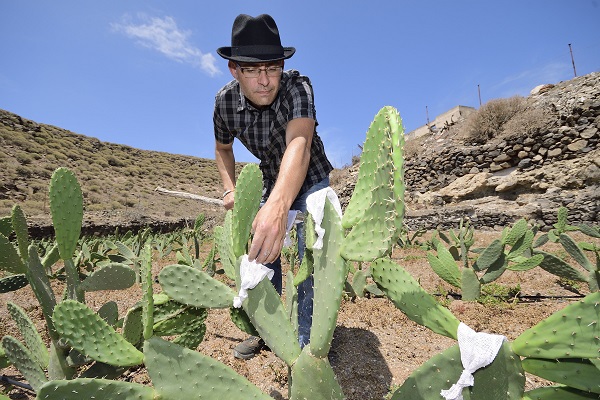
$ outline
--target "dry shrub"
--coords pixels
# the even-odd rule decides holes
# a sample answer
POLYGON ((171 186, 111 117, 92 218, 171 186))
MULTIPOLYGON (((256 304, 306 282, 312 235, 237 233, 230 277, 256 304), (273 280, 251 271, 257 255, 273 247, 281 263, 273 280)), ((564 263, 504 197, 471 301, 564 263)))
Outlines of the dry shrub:
POLYGON ((539 132, 548 126, 549 120, 547 113, 543 109, 537 108, 530 108, 532 109, 527 109, 514 115, 509 121, 504 124, 502 136, 508 138, 522 136, 531 136, 539 132))
POLYGON ((526 98, 519 96, 514 96, 509 98, 491 100, 486 103, 478 110, 469 116, 466 121, 462 134, 465 141, 477 143, 484 143, 493 138, 500 136, 503 132, 505 124, 517 114, 524 111, 526 106, 526 98))

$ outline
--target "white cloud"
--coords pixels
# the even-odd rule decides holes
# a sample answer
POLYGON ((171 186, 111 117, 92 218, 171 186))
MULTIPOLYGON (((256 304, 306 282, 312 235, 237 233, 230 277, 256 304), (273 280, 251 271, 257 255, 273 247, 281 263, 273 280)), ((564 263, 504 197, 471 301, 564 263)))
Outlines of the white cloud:
POLYGON ((134 39, 138 44, 156 51, 175 61, 192 65, 201 69, 209 75, 213 77, 222 73, 216 65, 216 58, 210 53, 203 53, 189 41, 190 31, 181 30, 173 17, 167 16, 163 18, 151 17, 141 13, 138 17, 140 21, 136 23, 129 16, 125 16, 121 22, 112 24, 113 30, 124 34, 130 38, 134 39))

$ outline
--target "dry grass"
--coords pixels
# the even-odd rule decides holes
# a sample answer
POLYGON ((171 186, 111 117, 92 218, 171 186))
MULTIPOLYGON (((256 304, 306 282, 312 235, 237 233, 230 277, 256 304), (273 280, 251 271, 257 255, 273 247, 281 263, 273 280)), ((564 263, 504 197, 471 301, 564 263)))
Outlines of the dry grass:
POLYGON ((164 214, 177 207, 177 201, 170 197, 156 195, 153 190, 158 186, 172 190, 183 191, 217 198, 223 192, 214 160, 137 149, 126 146, 102 142, 97 139, 77 134, 52 126, 40 124, 19 117, 13 114, 0 110, 0 166, 2 173, 0 184, 0 216, 8 214, 15 203, 19 204, 28 216, 48 215, 48 184, 53 171, 59 167, 67 167, 76 174, 84 195, 84 206, 86 211, 110 210, 115 211, 131 210, 146 214, 164 214))
POLYGON ((526 107, 526 99, 520 96, 514 96, 509 98, 491 100, 483 105, 480 109, 468 117, 461 133, 465 141, 475 143, 481 144, 485 143, 489 140, 499 136, 503 131, 505 125, 516 115, 525 111, 526 107))

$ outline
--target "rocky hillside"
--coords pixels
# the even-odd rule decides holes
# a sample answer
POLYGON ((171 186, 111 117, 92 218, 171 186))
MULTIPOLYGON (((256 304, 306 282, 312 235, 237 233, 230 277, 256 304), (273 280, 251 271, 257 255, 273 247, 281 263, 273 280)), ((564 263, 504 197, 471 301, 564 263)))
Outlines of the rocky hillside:
POLYGON ((57 127, 38 123, 0 109, 0 167, 2 171, 0 178, 0 215, 8 215, 14 204, 19 204, 27 215, 34 235, 51 233, 48 199, 48 185, 52 172, 59 167, 67 167, 75 173, 83 190, 85 213, 84 232, 113 232, 117 226, 133 229, 149 225, 159 229, 170 229, 194 220, 201 211, 212 221, 219 221, 223 214, 220 207, 200 204, 196 201, 176 198, 158 194, 155 190, 159 186, 167 189, 192 193, 209 197, 219 197, 222 192, 220 181, 214 160, 137 149, 126 146, 103 142, 95 138, 73 133, 57 127))
MULTIPOLYGON (((540 86, 524 100, 525 108, 514 118, 506 123, 504 133, 478 142, 465 135, 464 131, 473 129, 468 120, 423 139, 418 150, 408 151, 416 143, 407 142, 406 181, 407 224, 411 228, 455 227, 464 216, 477 228, 500 228, 522 217, 535 221, 544 228, 555 222, 556 211, 561 205, 570 208, 570 221, 598 224, 600 206, 600 73, 594 73, 568 81, 540 86), (530 124, 531 115, 544 115, 543 123, 530 124)), ((61 166, 70 168, 78 177, 84 193, 85 213, 84 232, 112 232, 118 226, 131 229, 149 225, 159 229, 169 229, 189 223, 201 212, 208 216, 209 224, 220 223, 224 211, 218 206, 158 194, 154 188, 159 187, 218 198, 222 190, 214 160, 141 150, 109 143, 25 119, 7 111, 0 110, 0 166, 3 172, 0 182, 0 215, 7 215, 14 203, 20 204, 28 216, 34 234, 51 233, 47 194, 47 187, 52 171, 61 166)), ((334 171, 332 185, 344 204, 349 202, 359 166, 334 171)))
MULTIPOLYGON (((464 130, 473 130, 472 121, 466 121, 425 139, 418 150, 408 151, 405 176, 406 181, 407 223, 412 228, 456 227, 461 218, 468 218, 475 227, 501 228, 522 217, 534 221, 546 230, 556 221, 556 211, 561 206, 568 207, 570 221, 597 225, 600 217, 600 73, 593 73, 572 80, 538 87, 523 101, 524 107, 512 119, 503 123, 506 128, 499 136, 478 144, 471 143, 464 130), (533 125, 533 114, 537 119, 533 125)), ((355 165, 350 172, 350 177, 337 189, 346 202, 349 198, 357 170, 355 165)), ((415 145, 408 141, 407 148, 415 145)))

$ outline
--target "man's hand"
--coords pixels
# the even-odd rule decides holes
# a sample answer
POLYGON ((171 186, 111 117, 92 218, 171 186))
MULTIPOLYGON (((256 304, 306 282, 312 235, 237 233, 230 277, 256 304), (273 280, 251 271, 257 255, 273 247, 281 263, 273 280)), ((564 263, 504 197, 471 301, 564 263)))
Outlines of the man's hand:
POLYGON ((285 237, 288 213, 305 179, 310 159, 310 151, 315 125, 315 120, 308 118, 297 118, 289 121, 286 130, 286 149, 281 163, 277 180, 273 189, 266 202, 256 215, 252 227, 254 235, 248 255, 250 261, 255 260, 260 264, 270 263, 276 260, 280 255, 285 237))
POLYGON ((280 255, 285 237, 287 222, 287 216, 289 211, 275 201, 271 202, 267 201, 264 205, 258 212, 253 222, 252 229, 254 236, 252 240, 248 255, 250 261, 254 260, 258 263, 263 264, 274 262, 280 255))
POLYGON ((232 210, 234 206, 234 200, 235 196, 234 195, 234 191, 232 191, 228 193, 223 197, 223 204, 225 209, 228 210, 232 210))

